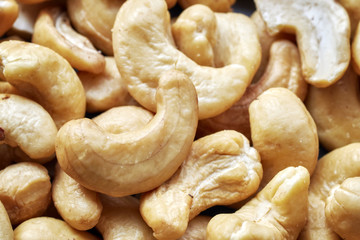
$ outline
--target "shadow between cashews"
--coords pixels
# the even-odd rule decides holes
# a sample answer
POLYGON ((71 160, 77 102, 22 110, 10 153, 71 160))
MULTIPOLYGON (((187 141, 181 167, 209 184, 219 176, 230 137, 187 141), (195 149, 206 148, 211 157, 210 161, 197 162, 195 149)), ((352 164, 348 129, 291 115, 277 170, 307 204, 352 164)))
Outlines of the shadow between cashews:
POLYGON ((222 63, 218 68, 200 66, 176 48, 171 32, 170 16, 165 0, 134 0, 125 2, 118 12, 114 25, 113 33, 114 56, 121 75, 127 83, 129 93, 143 106, 152 111, 156 110, 155 94, 159 76, 163 71, 171 69, 179 70, 187 74, 195 86, 197 92, 199 105, 199 120, 217 115, 224 111, 240 98, 249 84, 260 62, 261 52, 255 25, 250 18, 244 15, 235 13, 221 14, 215 14, 217 27, 216 34, 219 50, 224 53, 221 57, 222 63))
POLYGON ((205 210, 216 205, 228 205, 245 199, 257 191, 262 177, 262 168, 259 154, 254 148, 250 147, 249 142, 242 134, 235 131, 230 130, 228 131, 221 131, 204 137, 197 140, 193 143, 191 151, 188 157, 183 163, 177 172, 166 182, 159 187, 149 192, 142 195, 140 201, 140 211, 145 221, 154 230, 154 236, 158 239, 178 239, 185 233, 189 221, 205 210))
POLYGON ((186 75, 178 71, 173 70, 165 72, 160 78, 156 97, 157 101, 157 112, 153 119, 144 127, 134 131, 117 134, 108 133, 90 119, 82 119, 70 121, 59 130, 56 141, 56 152, 59 164, 66 173, 88 189, 114 196, 123 196, 148 191, 158 186, 171 177, 187 156, 190 150, 195 134, 198 118, 197 100, 196 91, 193 85, 186 75))

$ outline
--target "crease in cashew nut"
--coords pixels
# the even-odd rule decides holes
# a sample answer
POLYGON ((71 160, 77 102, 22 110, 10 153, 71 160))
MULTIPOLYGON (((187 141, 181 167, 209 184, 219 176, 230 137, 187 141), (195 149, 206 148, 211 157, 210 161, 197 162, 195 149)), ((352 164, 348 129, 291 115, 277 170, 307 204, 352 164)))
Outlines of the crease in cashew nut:
POLYGON ((19 8, 18 3, 14 0, 1 0, 0 3, 0 37, 4 35, 12 26, 16 20, 19 14, 19 8))
POLYGON ((32 42, 44 46, 48 47, 61 55, 76 69, 82 71, 87 71, 93 73, 101 73, 105 67, 105 58, 101 53, 97 51, 88 38, 76 32, 72 27, 66 11, 58 6, 51 6, 45 8, 40 11, 34 26, 34 32, 32 36, 32 42))
POLYGON ((360 232, 359 228, 360 220, 360 177, 351 177, 344 180, 344 182, 332 188, 329 196, 326 201, 325 209, 325 213, 327 221, 331 227, 342 239, 353 240, 358 239, 360 232))
POLYGON ((216 205, 226 205, 240 201, 255 193, 259 186, 262 176, 262 170, 259 153, 253 148, 249 146, 249 142, 242 134, 235 131, 230 130, 218 132, 195 141, 192 146, 191 152, 179 169, 170 179, 159 187, 142 195, 140 202, 140 211, 145 221, 154 230, 154 236, 158 239, 176 239, 182 236, 185 232, 189 221, 206 209, 216 205))
POLYGON ((326 87, 331 85, 341 78, 345 72, 349 64, 350 58, 350 23, 348 15, 345 9, 338 3, 333 0, 320 0, 316 1, 308 0, 300 1, 276 0, 255 0, 256 7, 264 20, 270 33, 275 34, 281 31, 295 33, 299 49, 301 53, 302 71, 305 79, 311 84, 318 87, 326 87))
POLYGON ((0 200, 0 227, 1 225, 0 232, 0 239, 5 240, 12 240, 14 239, 14 235, 13 228, 11 223, 7 212, 4 206, 0 200))
POLYGON ((56 142, 56 152, 58 161, 62 169, 69 175, 85 187, 98 192, 113 196, 123 196, 148 191, 158 186, 168 179, 177 169, 185 159, 190 150, 197 126, 197 104, 196 91, 193 85, 186 75, 178 71, 173 70, 165 72, 160 78, 157 93, 157 112, 153 119, 144 127, 134 131, 117 134, 108 133, 98 125, 89 119, 82 119, 70 121, 59 130, 56 142))
POLYGON ((211 240, 216 239, 290 239, 296 239, 305 223, 307 218, 308 198, 308 189, 310 181, 310 175, 306 168, 300 166, 298 167, 288 167, 277 173, 271 181, 253 198, 242 207, 234 213, 230 214, 218 214, 211 219, 207 227, 207 239, 211 240))
POLYGON ((302 101, 292 92, 285 88, 270 88, 262 93, 259 97, 250 104, 249 108, 249 112, 251 132, 251 137, 254 147, 260 153, 264 174, 261 186, 266 184, 281 170, 289 166, 303 166, 309 171, 310 175, 314 172, 317 163, 319 151, 319 145, 316 124, 302 101))
POLYGON ((36 217, 23 222, 14 229, 14 239, 19 240, 39 240, 60 239, 58 238, 65 239, 88 240, 99 240, 99 238, 86 231, 80 231, 73 228, 64 221, 62 220, 50 217, 36 217))
POLYGON ((198 125, 197 136, 203 136, 218 131, 226 129, 232 129, 240 132, 245 135, 249 140, 251 137, 249 115, 249 104, 253 101, 264 91, 273 87, 282 87, 287 88, 297 95, 302 100, 304 100, 307 93, 308 85, 302 76, 300 58, 297 47, 291 42, 287 40, 275 40, 272 44, 270 51, 270 57, 268 65, 260 80, 249 85, 241 99, 237 101, 234 105, 224 112, 216 117, 200 120, 198 125))
POLYGON ((206 239, 206 229, 208 224, 212 217, 203 215, 199 215, 189 221, 188 226, 185 233, 178 239, 181 240, 202 240, 206 239))
POLYGON ((59 128, 66 122, 72 119, 82 118, 85 114, 86 100, 85 93, 82 84, 75 71, 65 59, 51 49, 32 43, 12 40, 0 43, 0 78, 5 80, 15 87, 21 94, 36 101, 46 109, 55 121, 57 127, 59 128))
MULTIPOLYGON (((356 29, 352 43, 351 49, 352 53, 352 65, 357 74, 360 74, 360 24, 359 24, 358 24, 356 29)), ((360 23, 360 21, 358 22, 360 23)))
POLYGON ((360 123, 358 111, 360 106, 359 95, 359 77, 350 66, 349 68, 343 77, 335 84, 326 88, 318 88, 311 86, 309 89, 308 96, 305 103, 317 126, 317 129, 320 142, 323 147, 330 151, 354 142, 360 141, 360 123))
POLYGON ((178 4, 183 8, 185 9, 196 4, 201 4, 206 6, 216 12, 231 12, 232 10, 231 6, 232 7, 235 4, 236 0, 215 0, 217 1, 211 0, 178 0, 178 4))
POLYGON ((360 143, 352 143, 334 150, 328 153, 319 159, 316 169, 311 178, 311 181, 309 189, 309 197, 308 220, 305 227, 300 235, 299 239, 332 239, 330 240, 340 239, 338 235, 333 231, 326 219, 325 212, 326 200, 329 196, 331 191, 336 185, 341 184, 344 180, 348 178, 360 176, 360 143))
POLYGON ((170 15, 164 0, 149 0, 145 1, 136 0, 125 2, 118 12, 114 25, 113 34, 114 56, 121 75, 127 83, 129 93, 143 106, 152 111, 156 110, 155 94, 159 75, 165 70, 174 69, 182 71, 189 76, 197 91, 199 106, 199 120, 220 114, 228 108, 241 97, 255 72, 260 61, 260 47, 255 25, 249 17, 239 13, 217 14, 216 17, 220 39, 218 41, 224 43, 216 50, 225 53, 220 57, 223 67, 217 68, 202 66, 197 64, 176 48, 171 32, 170 15))

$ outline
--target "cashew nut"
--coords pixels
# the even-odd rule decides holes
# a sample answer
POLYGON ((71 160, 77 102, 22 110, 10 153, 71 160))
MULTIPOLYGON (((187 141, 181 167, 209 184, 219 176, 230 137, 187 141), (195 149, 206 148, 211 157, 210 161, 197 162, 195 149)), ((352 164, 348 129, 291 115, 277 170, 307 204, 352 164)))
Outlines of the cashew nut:
POLYGON ((304 77, 309 83, 318 87, 327 87, 334 83, 342 77, 348 67, 350 59, 350 23, 348 15, 345 9, 338 3, 333 0, 319 0, 315 1, 311 0, 296 1, 282 0, 255 0, 256 7, 259 12, 266 23, 268 30, 273 34, 283 31, 296 34, 296 38, 301 55, 302 69, 304 77))
POLYGON ((173 8, 177 3, 177 0, 166 0, 166 1, 168 8, 169 9, 173 8))
POLYGON ((206 229, 208 224, 211 219, 211 217, 203 215, 198 215, 190 221, 189 220, 188 226, 184 235, 179 238, 179 240, 202 240, 206 239, 206 229))
POLYGON ((353 37, 354 33, 356 30, 358 23, 360 20, 360 7, 359 9, 360 1, 358 0, 338 0, 338 1, 347 11, 350 19, 351 27, 351 32, 353 37))
POLYGON ((18 16, 19 12, 19 7, 16 1, 14 0, 0 0, 0 37, 4 35, 12 26, 16 20, 18 16))
POLYGON ((95 49, 90 40, 75 31, 70 24, 70 21, 66 12, 61 8, 57 6, 50 6, 52 7, 47 7, 41 10, 34 25, 34 31, 32 37, 32 42, 48 47, 61 55, 76 69, 82 71, 87 71, 93 73, 101 73, 105 68, 105 59, 103 55, 95 49))
POLYGON ((158 105, 156 116, 144 127, 135 131, 116 134, 108 133, 90 119, 82 119, 70 121, 59 130, 56 142, 56 152, 58 161, 63 170, 86 188, 113 196, 123 196, 148 191, 158 186, 168 179, 177 169, 185 159, 190 150, 194 137, 197 125, 197 106, 196 91, 193 85, 186 75, 178 71, 172 70, 164 73, 160 78, 156 97, 158 105))
POLYGON ((308 197, 308 189, 310 181, 310 176, 306 168, 300 166, 298 167, 288 167, 276 174, 274 178, 253 198, 242 207, 234 213, 230 214, 218 214, 211 219, 207 227, 207 239, 212 240, 217 239, 221 240, 228 239, 284 239, 293 240, 297 239, 299 233, 305 224, 307 219, 308 197))
POLYGON ((217 1, 211 0, 178 0, 179 5, 184 9, 189 7, 193 5, 200 4, 207 6, 211 9, 216 12, 228 12, 232 11, 231 7, 235 4, 236 0, 215 0, 217 1))
POLYGON ((69 226, 65 221, 58 219, 50 217, 36 217, 23 222, 14 229, 14 240, 48 240, 52 239, 91 240, 100 240, 97 237, 87 232, 77 230, 69 226))
POLYGON ((0 239, 5 240, 14 240, 14 234, 11 222, 10 221, 8 214, 4 206, 0 200, 0 227, 1 225, 0 232, 0 239))
POLYGON ((215 205, 226 205, 240 201, 255 193, 259 186, 262 176, 262 169, 258 152, 249 145, 249 141, 240 133, 229 130, 212 134, 199 139, 193 143, 191 153, 171 179, 159 187, 141 196, 140 205, 140 211, 145 221, 154 230, 154 236, 158 239, 177 239, 185 233, 189 221, 201 212, 215 205))
POLYGON ((360 231, 359 227, 360 221, 360 177, 353 177, 351 178, 347 178, 344 182, 339 185, 335 186, 330 192, 330 196, 326 200, 325 212, 327 221, 333 230, 344 239, 349 240, 356 240, 360 235, 360 231))
POLYGON ((238 13, 216 14, 218 39, 219 45, 216 49, 219 53, 218 68, 200 66, 193 61, 176 48, 171 34, 170 17, 165 0, 135 0, 125 2, 118 12, 114 25, 113 34, 114 56, 121 75, 127 83, 129 93, 143 106, 152 111, 156 110, 155 94, 159 76, 165 70, 174 69, 182 71, 188 75, 197 90, 199 105, 199 119, 211 117, 219 114, 227 109, 241 97, 255 72, 260 61, 260 47, 255 25, 249 17, 238 13))
POLYGON ((303 166, 309 171, 310 175, 314 172, 318 159, 319 147, 317 131, 315 123, 302 101, 292 92, 285 88, 270 88, 262 93, 259 97, 250 104, 249 109, 251 136, 254 148, 259 152, 264 172, 263 180, 261 185, 267 184, 279 171, 289 166, 303 166))
POLYGON ((49 48, 32 43, 20 41, 5 41, 0 44, 0 78, 5 80, 15 87, 20 92, 24 95, 30 97, 43 106, 50 114, 54 120, 58 128, 71 119, 83 118, 85 114, 86 101, 84 89, 76 73, 69 63, 62 57, 49 48))
POLYGON ((351 51, 352 49, 352 59, 353 57, 352 65, 355 70, 359 75, 360 73, 360 24, 358 24, 356 30, 355 35, 354 33, 354 38, 352 42, 351 51))

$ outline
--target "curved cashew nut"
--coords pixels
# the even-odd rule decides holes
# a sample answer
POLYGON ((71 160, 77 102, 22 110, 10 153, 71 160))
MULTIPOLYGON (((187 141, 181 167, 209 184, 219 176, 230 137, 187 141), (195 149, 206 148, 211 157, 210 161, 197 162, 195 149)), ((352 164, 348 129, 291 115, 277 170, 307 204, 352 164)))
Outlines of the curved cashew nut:
POLYGON ((14 0, 0 0, 0 23, 1 21, 0 28, 0 37, 4 35, 12 26, 16 20, 18 16, 19 12, 19 7, 16 1, 14 0))
POLYGON ((158 239, 177 239, 185 233, 189 221, 201 212, 215 205, 228 205, 245 199, 257 191, 262 177, 262 170, 259 153, 253 148, 249 146, 249 142, 242 134, 235 131, 222 131, 199 139, 193 143, 191 152, 178 171, 173 175, 171 179, 159 187, 141 196, 140 205, 140 211, 145 221, 154 230, 154 236, 158 239))
POLYGON ((169 178, 183 162, 190 150, 197 126, 197 107, 196 92, 194 86, 185 74, 174 70, 166 72, 161 76, 157 93, 157 113, 151 121, 144 127, 135 131, 118 134, 107 133, 95 123, 88 119, 73 120, 64 125, 58 132, 56 143, 56 152, 59 164, 65 172, 85 187, 95 191, 114 196, 123 196, 148 191, 158 186, 169 178))
POLYGON ((70 21, 65 10, 57 6, 50 6, 41 10, 34 25, 34 31, 32 37, 32 42, 44 46, 48 47, 61 55, 76 69, 82 71, 87 71, 93 73, 101 73, 105 68, 105 59, 103 55, 95 49, 90 40, 75 31, 70 24, 70 21))
POLYGON ((199 107, 199 120, 217 115, 224 111, 240 98, 249 84, 260 60, 260 47, 255 26, 249 17, 241 14, 232 13, 215 15, 219 26, 218 30, 219 42, 224 44, 216 50, 225 54, 221 54, 222 67, 216 68, 200 66, 186 56, 175 47, 171 33, 170 17, 164 0, 135 0, 133 1, 126 1, 120 9, 114 24, 113 38, 114 52, 115 59, 121 75, 127 83, 129 93, 143 106, 152 111, 156 110, 155 94, 159 76, 165 70, 174 69, 182 71, 187 74, 195 86, 198 95, 199 107), (248 54, 244 54, 249 49, 253 49, 248 54), (234 32, 232 29, 240 30, 234 32))
POLYGON ((334 150, 323 156, 318 162, 316 169, 311 178, 311 181, 309 189, 309 199, 308 220, 306 225, 301 234, 299 239, 339 239, 338 235, 332 230, 329 224, 326 220, 325 209, 326 200, 330 194, 331 189, 337 185, 342 183, 345 179, 360 176, 360 143, 352 143, 334 150))
POLYGON ((351 178, 347 178, 344 182, 339 185, 335 186, 331 191, 329 196, 326 201, 325 212, 327 221, 333 230, 344 239, 351 240, 356 240, 360 235, 360 231, 359 227, 360 221, 360 177, 353 177, 351 178))
POLYGON ((354 35, 354 39, 353 39, 351 48, 352 52, 352 65, 355 70, 359 75, 360 73, 360 24, 358 24, 356 30, 356 31, 354 35))
POLYGON ((308 189, 310 181, 310 176, 307 170, 303 167, 289 167, 281 171, 253 198, 233 214, 218 214, 211 219, 207 227, 207 239, 212 240, 217 239, 221 240, 228 239, 284 239, 295 240, 299 234, 307 219, 308 198, 308 189))
POLYGON ((0 227, 1 225, 0 232, 0 239, 5 240, 14 240, 14 234, 11 222, 10 221, 8 214, 4 206, 0 200, 0 227))
POLYGON ((289 166, 303 166, 309 171, 310 175, 314 172, 318 159, 319 147, 317 131, 315 123, 302 101, 293 93, 289 90, 285 88, 270 88, 264 92, 255 100, 250 104, 249 109, 251 132, 251 136, 254 148, 256 148, 260 155, 264 173, 263 179, 261 185, 267 184, 279 171, 289 166))
POLYGON ((211 9, 216 12, 229 12, 233 10, 231 8, 233 4, 235 4, 236 0, 215 0, 217 1, 211 0, 178 0, 179 5, 184 9, 196 4, 201 4, 207 6, 211 9))
POLYGON ((208 224, 211 219, 211 217, 203 215, 198 215, 193 219, 189 221, 188 226, 185 233, 178 239, 181 240, 201 240, 206 239, 206 229, 208 224))
POLYGON ((14 229, 14 239, 19 240, 40 240, 59 239, 59 235, 63 239, 89 240, 98 240, 100 239, 93 235, 88 232, 82 231, 77 230, 69 226, 65 221, 58 219, 50 217, 36 217, 23 222, 14 229))
POLYGON ((344 8, 333 0, 320 0, 316 1, 310 0, 297 1, 281 0, 255 0, 256 7, 264 20, 270 32, 275 33, 282 31, 296 33, 297 42, 301 53, 302 71, 305 78, 309 83, 318 87, 327 87, 334 83, 342 77, 348 67, 350 58, 350 45, 349 41, 350 35, 350 24, 348 14, 344 8))
POLYGON ((253 101, 263 92, 268 89, 274 87, 282 87, 287 88, 297 95, 302 100, 304 100, 307 93, 307 82, 302 78, 300 57, 297 47, 291 42, 287 40, 277 40, 273 42, 270 51, 270 58, 267 67, 260 80, 250 85, 246 90, 242 98, 227 110, 221 114, 215 117, 201 120, 199 122, 197 133, 198 136, 204 136, 214 132, 226 129, 232 129, 240 132, 245 135, 249 140, 251 137, 249 115, 249 104, 253 101))
POLYGON ((86 101, 84 89, 76 73, 69 63, 62 57, 49 48, 32 43, 17 41, 7 41, 0 43, 0 78, 4 79, 15 87, 22 94, 31 98, 42 105, 50 114, 54 120, 58 128, 69 120, 84 117, 85 113, 86 101))

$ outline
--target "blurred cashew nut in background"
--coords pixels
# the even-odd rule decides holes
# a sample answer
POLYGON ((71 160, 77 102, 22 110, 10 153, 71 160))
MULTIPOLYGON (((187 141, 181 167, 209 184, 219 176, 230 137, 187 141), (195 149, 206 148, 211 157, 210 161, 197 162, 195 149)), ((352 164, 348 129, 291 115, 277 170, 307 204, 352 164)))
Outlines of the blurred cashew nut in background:
POLYGON ((10 29, 17 18, 18 17, 19 9, 18 3, 14 0, 1 0, 0 3, 0 37, 2 36, 10 29))

